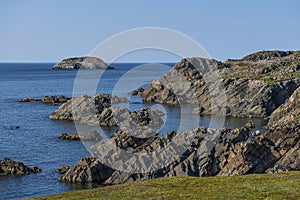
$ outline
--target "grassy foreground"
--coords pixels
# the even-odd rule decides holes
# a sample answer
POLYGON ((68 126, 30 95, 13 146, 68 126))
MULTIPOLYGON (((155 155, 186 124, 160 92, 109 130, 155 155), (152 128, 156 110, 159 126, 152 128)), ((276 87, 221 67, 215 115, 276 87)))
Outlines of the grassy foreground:
POLYGON ((300 199, 300 171, 296 172, 290 172, 278 174, 251 175, 228 177, 210 177, 206 178, 192 177, 181 177, 163 178, 126 184, 103 187, 94 189, 73 191, 46 197, 39 197, 34 199, 131 199, 129 200, 136 199, 300 199))

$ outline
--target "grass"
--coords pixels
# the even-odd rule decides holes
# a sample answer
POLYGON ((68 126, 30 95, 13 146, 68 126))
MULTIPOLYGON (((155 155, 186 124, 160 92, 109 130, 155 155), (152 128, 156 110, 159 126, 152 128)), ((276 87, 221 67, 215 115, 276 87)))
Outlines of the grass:
POLYGON ((209 177, 205 178, 193 177, 177 177, 156 179, 132 183, 110 186, 87 190, 81 190, 68 192, 51 196, 34 198, 43 200, 54 199, 127 199, 131 200, 136 199, 216 199, 300 199, 300 171, 296 172, 291 172, 276 174, 261 174, 227 177, 209 177))
POLYGON ((239 65, 237 66, 244 67, 245 67, 249 65, 243 62, 240 62, 236 64, 239 65))
POLYGON ((299 115, 295 117, 295 121, 296 120, 300 121, 300 115, 299 115))

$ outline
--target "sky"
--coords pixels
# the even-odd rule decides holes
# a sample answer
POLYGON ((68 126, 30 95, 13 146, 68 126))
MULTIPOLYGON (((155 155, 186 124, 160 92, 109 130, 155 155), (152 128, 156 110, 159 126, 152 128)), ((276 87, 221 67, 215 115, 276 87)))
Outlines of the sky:
MULTIPOLYGON (((76 0, 0 0, 0 62, 56 62, 67 57, 81 56, 88 55, 90 51, 100 43, 115 34, 135 28, 150 27, 161 27, 175 30, 187 35, 199 43, 208 52, 210 56, 218 60, 225 60, 229 58, 240 58, 248 54, 264 50, 300 50, 300 1, 257 0, 245 1, 235 0, 229 1, 173 0, 129 0, 125 1, 119 0, 76 0)), ((177 61, 178 57, 171 54, 148 50, 130 54, 122 57, 119 61, 130 62, 153 61, 172 62, 177 61)))

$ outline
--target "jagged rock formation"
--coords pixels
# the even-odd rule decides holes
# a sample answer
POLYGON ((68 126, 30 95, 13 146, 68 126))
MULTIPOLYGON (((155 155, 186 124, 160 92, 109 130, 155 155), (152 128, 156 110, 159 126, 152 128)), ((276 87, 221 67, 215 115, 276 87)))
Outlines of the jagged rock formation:
POLYGON ((77 57, 64 59, 60 62, 54 65, 52 69, 74 70, 83 69, 87 69, 91 70, 98 69, 113 69, 113 67, 108 66, 104 61, 99 58, 86 56, 87 57, 77 57))
POLYGON ((300 133, 300 125, 296 123, 292 122, 293 124, 288 123, 283 125, 278 125, 263 135, 256 136, 254 129, 244 128, 230 130, 225 128, 221 130, 208 129, 203 127, 199 127, 195 130, 191 131, 177 132, 172 132, 160 137, 156 135, 146 138, 139 138, 128 134, 121 130, 117 131, 109 140, 110 143, 127 152, 134 153, 139 153, 138 156, 124 158, 120 152, 111 150, 107 155, 102 155, 108 141, 97 144, 92 147, 93 153, 102 159, 97 159, 92 156, 84 158, 64 175, 58 180, 69 182, 95 182, 101 184, 115 184, 155 178, 159 177, 182 176, 228 176, 255 173, 271 173, 289 170, 300 170, 300 133), (180 146, 190 139, 190 145, 186 146, 185 150, 173 160, 170 163, 166 162, 170 155, 164 150, 153 157, 149 156, 153 152, 163 149, 169 145, 174 140, 179 142, 180 146), (140 173, 133 173, 114 169, 106 165, 109 159, 112 164, 120 162, 120 167, 128 167, 134 171, 137 166, 145 169, 150 168, 153 163, 157 168, 151 171, 140 173), (161 168, 159 166, 164 163, 169 163, 161 168))
POLYGON ((300 119, 300 87, 298 87, 289 98, 285 103, 280 106, 271 114, 270 119, 267 126, 270 128, 277 125, 284 124, 290 122, 298 122, 300 119))
POLYGON ((141 127, 148 125, 152 125, 155 126, 163 123, 163 122, 160 116, 164 114, 157 111, 152 111, 148 108, 143 108, 137 111, 130 112, 127 108, 115 106, 111 106, 115 103, 125 102, 129 101, 125 98, 120 98, 112 96, 108 94, 98 94, 92 97, 85 95, 79 97, 75 97, 63 104, 55 111, 49 116, 50 119, 63 120, 70 120, 78 122, 82 124, 96 125, 105 126, 118 126, 125 130, 128 129, 136 128, 136 126, 141 127))
POLYGON ((37 167, 33 167, 31 168, 25 165, 21 162, 17 162, 12 160, 9 158, 2 158, 4 159, 0 160, 0 175, 20 175, 32 173, 36 173, 41 171, 42 170, 37 167))
POLYGON ((211 114, 241 117, 267 117, 290 96, 293 92, 300 84, 300 51, 294 51, 283 52, 277 51, 266 51, 257 53, 247 56, 240 60, 229 60, 224 63, 214 60, 199 58, 187 58, 182 60, 178 63, 166 74, 159 79, 151 82, 148 88, 143 91, 141 95, 144 102, 153 102, 169 104, 178 104, 187 103, 198 104, 198 109, 194 111, 203 114, 211 114))
POLYGON ((100 122, 102 126, 103 125, 113 125, 112 119, 110 121, 111 107, 112 103, 127 102, 127 99, 120 98, 116 97, 112 97, 111 95, 107 94, 98 94, 92 97, 87 95, 83 95, 78 97, 74 97, 70 100, 60 106, 57 110, 50 114, 49 119, 66 120, 78 121, 84 124, 90 124, 99 125, 100 122))

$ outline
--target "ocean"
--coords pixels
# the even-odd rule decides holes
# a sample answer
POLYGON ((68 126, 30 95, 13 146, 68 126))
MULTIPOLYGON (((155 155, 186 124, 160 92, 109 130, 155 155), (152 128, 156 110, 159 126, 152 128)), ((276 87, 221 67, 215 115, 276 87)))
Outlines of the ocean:
MULTIPOLYGON (((71 97, 73 93, 75 79, 78 72, 65 70, 49 70, 55 63, 0 63, 0 160, 5 156, 29 166, 37 166, 42 169, 41 173, 32 174, 20 176, 0 176, 0 199, 12 199, 55 194, 72 190, 95 187, 95 185, 68 184, 56 181, 60 175, 54 170, 63 165, 68 165, 72 166, 78 162, 82 157, 90 155, 88 151, 80 141, 69 141, 58 139, 57 136, 62 133, 75 133, 76 129, 73 122, 52 120, 47 117, 59 107, 38 102, 20 103, 18 99, 26 97, 43 98, 44 96, 59 95, 71 97), (10 126, 18 126, 21 128, 14 130, 9 130, 10 126)), ((105 70, 98 84, 96 93, 112 93, 117 82, 127 73, 142 63, 116 63, 112 65, 116 69, 110 70, 105 70)), ((172 130, 177 130, 180 125, 180 116, 185 116, 183 111, 180 108, 172 106, 162 106, 167 115, 165 123, 160 132, 161 135, 172 130)), ((233 128, 243 126, 250 119, 244 118, 227 118, 224 126, 233 128)), ((136 110, 145 107, 151 106, 151 104, 142 104, 140 98, 132 97, 129 106, 129 110, 136 110)), ((263 127, 267 121, 260 119, 252 119, 257 129, 264 130, 263 127)), ((210 125, 210 117, 201 117, 199 124, 206 126, 210 125)), ((154 79, 160 74, 159 71, 154 70, 144 72, 154 79)), ((175 63, 164 63, 164 65, 170 68, 175 63)), ((93 75, 93 71, 86 71, 86 76, 93 75)))

